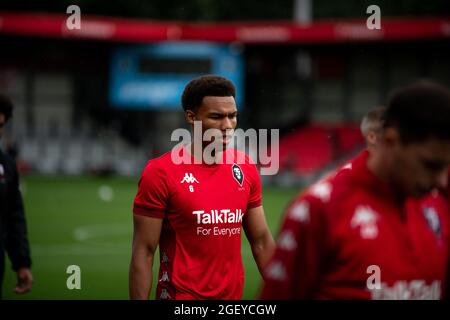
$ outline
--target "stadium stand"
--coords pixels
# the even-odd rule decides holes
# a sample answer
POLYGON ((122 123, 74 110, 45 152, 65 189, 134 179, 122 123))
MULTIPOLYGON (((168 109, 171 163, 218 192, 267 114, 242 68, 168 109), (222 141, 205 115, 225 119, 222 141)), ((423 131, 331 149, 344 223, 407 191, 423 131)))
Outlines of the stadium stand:
POLYGON ((314 176, 318 175, 327 167, 336 162, 340 162, 351 154, 356 150, 361 148, 364 142, 357 125, 351 124, 328 125, 320 124, 313 124, 296 130, 280 139, 280 171, 287 171, 292 173, 299 177, 306 176, 314 176))

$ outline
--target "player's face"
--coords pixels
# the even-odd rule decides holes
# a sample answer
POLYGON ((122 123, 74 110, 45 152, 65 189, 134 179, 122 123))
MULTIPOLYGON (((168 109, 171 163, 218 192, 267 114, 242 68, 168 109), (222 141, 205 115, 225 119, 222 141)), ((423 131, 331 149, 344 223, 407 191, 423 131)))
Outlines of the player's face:
POLYGON ((446 188, 448 181, 448 176, 450 161, 450 142, 433 138, 421 142, 404 145, 400 143, 394 152, 393 172, 392 173, 396 183, 403 191, 405 195, 410 195, 416 197, 421 197, 435 188, 446 188))
POLYGON ((5 125, 6 125, 6 118, 4 114, 2 113, 0 113, 0 138, 2 137, 5 125))
POLYGON ((231 96, 225 97, 207 96, 203 98, 202 104, 191 116, 196 121, 202 121, 202 131, 204 132, 209 129, 217 129, 221 131, 222 135, 222 143, 225 147, 230 142, 235 128, 237 124, 237 109, 235 99, 231 96))

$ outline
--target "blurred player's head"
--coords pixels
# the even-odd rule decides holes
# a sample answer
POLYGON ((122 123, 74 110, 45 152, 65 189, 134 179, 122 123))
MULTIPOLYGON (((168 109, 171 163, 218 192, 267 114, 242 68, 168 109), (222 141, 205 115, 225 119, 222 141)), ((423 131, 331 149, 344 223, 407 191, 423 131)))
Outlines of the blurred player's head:
POLYGON ((380 156, 386 164, 388 177, 391 182, 401 194, 419 197, 435 188, 443 188, 447 184, 448 172, 450 161, 450 93, 448 89, 432 82, 422 81, 409 86, 404 87, 396 91, 392 96, 384 114, 384 127, 381 140, 377 149, 382 151, 380 156))
POLYGON ((4 128, 7 122, 12 116, 13 105, 10 99, 4 95, 0 94, 0 139, 3 133, 4 129, 4 128))
POLYGON ((187 122, 193 125, 195 121, 202 121, 202 131, 204 132, 209 129, 217 129, 221 131, 222 135, 222 143, 225 145, 230 142, 233 131, 237 124, 237 109, 235 101, 235 88, 231 81, 223 77, 212 75, 207 75, 196 78, 190 81, 184 90, 182 97, 182 104, 187 122))
POLYGON ((361 127, 360 125, 361 132, 364 137, 366 141, 367 148, 370 152, 375 148, 381 137, 382 130, 383 126, 383 114, 386 108, 382 107, 378 107, 368 112, 363 118, 361 122, 361 127))

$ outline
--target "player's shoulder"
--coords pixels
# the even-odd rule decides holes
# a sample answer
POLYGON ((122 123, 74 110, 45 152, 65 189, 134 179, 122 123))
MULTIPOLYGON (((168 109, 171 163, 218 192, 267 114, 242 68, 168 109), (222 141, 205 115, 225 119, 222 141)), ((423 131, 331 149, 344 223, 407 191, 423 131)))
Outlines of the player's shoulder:
POLYGON ((256 162, 246 153, 240 150, 234 148, 232 149, 228 149, 227 152, 226 159, 227 163, 234 164, 245 167, 250 168, 256 168, 256 162))
POLYGON ((367 193, 364 181, 364 172, 367 171, 366 166, 366 161, 369 153, 365 150, 355 157, 325 176, 316 183, 311 186, 308 190, 309 194, 313 197, 319 198, 324 203, 343 203, 353 200, 361 196, 362 193, 367 193))
POLYGON ((143 170, 143 175, 154 174, 152 173, 160 172, 158 173, 167 172, 171 172, 171 166, 173 165, 172 156, 172 152, 174 151, 170 151, 161 155, 161 156, 150 159, 146 164, 143 170))
POLYGON ((241 150, 234 148, 229 148, 231 149, 227 149, 227 155, 231 155, 231 159, 232 158, 236 160, 241 160, 245 163, 248 163, 255 164, 255 163, 251 157, 245 152, 241 150))
POLYGON ((293 199, 288 207, 288 214, 293 220, 302 221, 307 221, 310 219, 318 218, 332 219, 340 218, 339 211, 349 199, 351 194, 350 190, 352 185, 351 178, 351 173, 352 167, 350 163, 329 172, 320 179, 304 190, 300 191, 293 199))
POLYGON ((342 196, 352 185, 352 169, 351 162, 329 173, 323 177, 306 189, 303 196, 307 198, 316 200, 320 202, 325 205, 342 196))

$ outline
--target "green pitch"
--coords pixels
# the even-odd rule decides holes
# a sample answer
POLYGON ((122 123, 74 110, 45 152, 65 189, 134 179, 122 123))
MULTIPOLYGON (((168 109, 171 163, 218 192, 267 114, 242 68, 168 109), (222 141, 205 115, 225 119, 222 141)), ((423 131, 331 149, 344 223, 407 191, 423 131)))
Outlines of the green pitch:
MULTIPOLYGON (((22 179, 22 183, 33 262, 32 268, 35 280, 33 289, 29 294, 21 296, 12 292, 15 282, 15 275, 11 270, 8 261, 3 286, 4 299, 128 299, 128 268, 131 251, 132 223, 132 203, 137 187, 137 179, 117 178, 63 177, 27 176, 22 179), (81 269, 81 289, 68 290, 66 283, 69 275, 66 271, 69 265, 78 265, 81 269)), ((268 223, 275 236, 281 221, 281 213, 296 192, 294 189, 263 188, 263 200, 268 223)), ((259 289, 261 279, 244 235, 242 252, 245 269, 244 299, 254 299, 259 289)), ((156 279, 151 297, 153 300, 156 279)), ((154 268, 156 277, 158 262, 154 268)))

